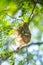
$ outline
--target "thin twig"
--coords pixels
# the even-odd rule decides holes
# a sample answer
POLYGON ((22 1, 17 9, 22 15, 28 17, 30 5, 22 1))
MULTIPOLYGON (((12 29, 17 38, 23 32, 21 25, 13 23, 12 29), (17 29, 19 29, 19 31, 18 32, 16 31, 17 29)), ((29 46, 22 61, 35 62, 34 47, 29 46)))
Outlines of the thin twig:
POLYGON ((32 21, 30 20, 34 17, 31 15, 35 15, 33 14, 36 6, 36 4, 34 4, 34 6, 30 15, 29 18, 28 24, 32 21), (32 18, 31 19, 31 17, 32 17, 32 18))
POLYGON ((20 20, 24 22, 24 20, 22 19, 20 19, 8 14, 8 13, 5 12, 9 10, 2 10, 0 13, 4 13, 11 18, 16 20, 20 20))

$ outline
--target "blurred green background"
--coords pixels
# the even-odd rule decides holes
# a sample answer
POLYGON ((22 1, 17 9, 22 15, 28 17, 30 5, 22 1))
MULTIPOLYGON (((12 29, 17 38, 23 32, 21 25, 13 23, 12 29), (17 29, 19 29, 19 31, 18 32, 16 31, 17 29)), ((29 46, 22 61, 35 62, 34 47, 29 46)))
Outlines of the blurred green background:
POLYGON ((41 1, 37 0, 39 1, 35 0, 0 0, 0 65, 43 65, 43 0, 39 0, 41 1), (16 46, 15 47, 16 44, 14 38, 13 40, 13 35, 14 29, 19 27, 20 26, 25 22, 29 22, 29 18, 30 18, 30 20, 33 15, 33 17, 31 21, 29 26, 31 33, 31 37, 30 44, 32 45, 23 48, 17 51, 19 52, 16 53, 11 51, 15 51, 14 50, 16 46), (32 12, 32 8, 33 10, 34 5, 36 5, 33 14, 32 12), (31 15, 31 14, 32 13, 32 16, 29 16, 31 15), (27 51, 26 49, 27 47, 27 51), (35 44, 37 45, 34 45, 35 44))

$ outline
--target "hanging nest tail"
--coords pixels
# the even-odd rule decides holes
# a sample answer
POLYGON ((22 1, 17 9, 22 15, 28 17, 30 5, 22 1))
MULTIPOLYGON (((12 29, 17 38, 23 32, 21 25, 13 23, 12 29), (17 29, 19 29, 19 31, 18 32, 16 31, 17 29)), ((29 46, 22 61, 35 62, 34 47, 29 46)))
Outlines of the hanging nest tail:
POLYGON ((23 26, 19 27, 19 28, 14 30, 15 40, 16 44, 20 47, 25 46, 27 43, 28 45, 28 41, 29 42, 31 38, 31 34, 27 23, 24 23, 23 26))

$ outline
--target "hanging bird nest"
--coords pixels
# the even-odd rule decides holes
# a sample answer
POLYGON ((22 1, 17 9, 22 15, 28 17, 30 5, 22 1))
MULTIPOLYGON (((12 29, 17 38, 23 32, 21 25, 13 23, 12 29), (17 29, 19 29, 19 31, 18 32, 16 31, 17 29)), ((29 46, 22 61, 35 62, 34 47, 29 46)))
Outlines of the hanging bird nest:
POLYGON ((27 23, 24 23, 23 25, 18 28, 14 30, 15 40, 16 44, 20 47, 20 46, 24 46, 25 44, 29 44, 27 43, 29 42, 31 38, 31 34, 27 23))

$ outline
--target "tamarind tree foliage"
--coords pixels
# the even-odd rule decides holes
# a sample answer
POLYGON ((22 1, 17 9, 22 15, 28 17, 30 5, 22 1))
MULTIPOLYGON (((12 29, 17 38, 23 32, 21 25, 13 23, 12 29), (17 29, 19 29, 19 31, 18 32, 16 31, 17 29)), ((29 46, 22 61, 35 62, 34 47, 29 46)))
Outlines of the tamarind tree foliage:
POLYGON ((43 65, 43 0, 0 0, 0 65, 7 65, 5 64, 10 65, 43 65), (13 37, 14 31, 14 29, 18 28, 24 24, 22 23, 26 23, 25 22, 30 24, 28 25, 30 29, 31 35, 31 37, 30 44, 27 45, 23 47, 16 51, 15 50, 15 45, 16 45, 15 41, 13 37))

